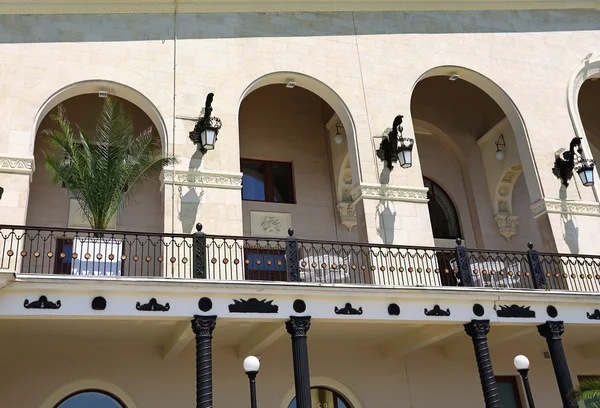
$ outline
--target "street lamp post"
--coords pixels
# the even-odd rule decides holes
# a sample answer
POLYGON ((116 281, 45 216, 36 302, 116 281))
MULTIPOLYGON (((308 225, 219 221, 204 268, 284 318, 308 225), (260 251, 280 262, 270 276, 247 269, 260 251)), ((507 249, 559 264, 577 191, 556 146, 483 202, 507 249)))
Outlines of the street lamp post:
POLYGON ((250 390, 251 408, 257 408, 256 393, 256 377, 258 373, 260 366, 260 362, 258 358, 254 356, 249 356, 244 359, 243 366, 245 371, 249 379, 250 386, 250 390))
POLYGON ((520 374, 523 380, 525 390, 528 402, 529 408, 535 408, 535 406, 528 378, 528 374, 529 368, 530 363, 527 357, 523 355, 517 355, 514 359, 514 365, 517 370, 520 374))

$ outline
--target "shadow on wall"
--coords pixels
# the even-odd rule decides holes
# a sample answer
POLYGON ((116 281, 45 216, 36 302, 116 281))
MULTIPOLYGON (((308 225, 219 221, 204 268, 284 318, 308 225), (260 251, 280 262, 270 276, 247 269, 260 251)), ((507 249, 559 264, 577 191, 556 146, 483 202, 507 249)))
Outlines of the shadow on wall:
POLYGON ((565 186, 561 184, 559 192, 559 197, 561 201, 561 209, 562 211, 561 220, 563 224, 563 239, 569 248, 571 254, 579 254, 579 230, 574 221, 572 216, 567 213, 568 209, 566 203, 567 194, 567 190, 565 186))
POLYGON ((381 200, 380 201, 376 208, 376 220, 378 224, 377 232, 384 244, 393 244, 395 235, 395 220, 397 213, 392 211, 390 207, 389 202, 381 200))
MULTIPOLYGON (((204 191, 196 187, 190 186, 186 187, 187 191, 182 195, 183 187, 179 186, 178 190, 180 198, 180 208, 178 216, 182 226, 182 231, 185 233, 194 233, 196 224, 199 206, 204 193, 204 191)), ((197 171, 201 166, 203 155, 200 151, 196 151, 190 159, 188 170, 191 172, 197 171)), ((192 183, 196 180, 188 180, 188 182, 192 183)), ((193 177, 191 174, 189 177, 193 177)))

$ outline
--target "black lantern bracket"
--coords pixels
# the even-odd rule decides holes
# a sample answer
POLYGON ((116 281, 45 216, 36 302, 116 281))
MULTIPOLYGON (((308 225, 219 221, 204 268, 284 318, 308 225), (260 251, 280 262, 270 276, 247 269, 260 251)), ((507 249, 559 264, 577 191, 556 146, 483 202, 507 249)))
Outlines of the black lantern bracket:
POLYGON ((376 152, 378 158, 386 163, 386 165, 390 171, 393 169, 393 163, 400 162, 401 167, 408 168, 412 166, 412 151, 414 144, 414 140, 409 138, 405 138, 402 136, 403 128, 402 126, 403 116, 399 115, 394 118, 392 129, 386 137, 385 135, 376 152))
POLYGON ((592 172, 596 162, 592 159, 587 159, 584 154, 582 147, 582 139, 576 136, 571 140, 569 149, 556 156, 554 166, 552 170, 554 175, 559 179, 566 188, 568 186, 573 174, 574 169, 580 176, 584 185, 589 186, 593 184, 593 174, 592 172), (586 178, 589 173, 591 174, 590 178, 586 178))
POLYGON ((211 116, 213 110, 212 105, 214 93, 209 93, 207 96, 203 115, 201 115, 195 125, 194 129, 189 133, 189 137, 195 145, 199 145, 199 149, 204 155, 208 150, 212 150, 216 141, 218 133, 221 128, 222 124, 221 120, 217 117, 211 116), (214 131, 214 142, 209 146, 206 139, 202 136, 208 131, 214 131))

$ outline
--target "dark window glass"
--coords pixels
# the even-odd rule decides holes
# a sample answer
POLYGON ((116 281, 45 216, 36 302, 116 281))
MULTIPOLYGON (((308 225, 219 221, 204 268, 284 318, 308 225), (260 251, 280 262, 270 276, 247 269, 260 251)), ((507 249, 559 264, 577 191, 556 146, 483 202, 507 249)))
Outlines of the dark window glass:
POLYGON ((54 274, 71 274, 72 266, 73 240, 66 238, 58 238, 57 241, 55 267, 54 274))
POLYGON ((512 376, 497 376, 496 379, 498 391, 502 408, 522 408, 521 400, 518 388, 517 383, 516 377, 512 376))
POLYGON ((457 212, 448 194, 437 184, 431 180, 424 177, 424 184, 429 190, 427 194, 429 200, 428 206, 433 233, 434 238, 449 239, 455 239, 461 237, 461 234, 457 212))
POLYGON ((241 162, 241 169, 243 174, 242 185, 242 198, 245 200, 288 203, 295 203, 293 184, 292 166, 291 163, 281 162, 275 162, 244 159, 241 162))
MULTIPOLYGON (((352 408, 350 404, 338 393, 332 390, 326 388, 320 387, 311 388, 311 394, 312 408, 352 408)), ((296 408, 296 401, 295 396, 287 408, 296 408)))
POLYGON ((88 391, 84 392, 78 393, 67 398, 58 404, 55 408, 125 408, 125 406, 115 398, 104 393, 95 391, 88 391))
POLYGON ((246 248, 245 250, 246 266, 246 280, 253 280, 282 281, 287 281, 287 274, 285 250, 274 249, 270 250, 246 248))

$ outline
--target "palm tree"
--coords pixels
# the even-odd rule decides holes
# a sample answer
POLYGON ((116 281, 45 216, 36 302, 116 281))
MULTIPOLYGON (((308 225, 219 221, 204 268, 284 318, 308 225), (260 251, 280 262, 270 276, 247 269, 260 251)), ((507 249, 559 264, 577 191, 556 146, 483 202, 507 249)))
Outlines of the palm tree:
POLYGON ((104 103, 98 119, 94 138, 87 134, 77 126, 75 131, 68 120, 64 108, 59 105, 57 114, 51 116, 58 129, 49 129, 42 132, 46 137, 50 150, 44 151, 47 168, 54 184, 62 184, 74 195, 92 228, 97 229, 106 229, 111 219, 117 211, 125 205, 141 182, 159 173, 164 166, 176 163, 176 158, 166 157, 161 151, 160 144, 152 135, 152 128, 147 129, 136 137, 131 118, 126 115, 121 104, 108 97, 104 103))
POLYGON ((600 408, 600 377, 594 377, 588 379, 582 380, 579 385, 574 391, 578 401, 584 401, 586 408, 600 408))

